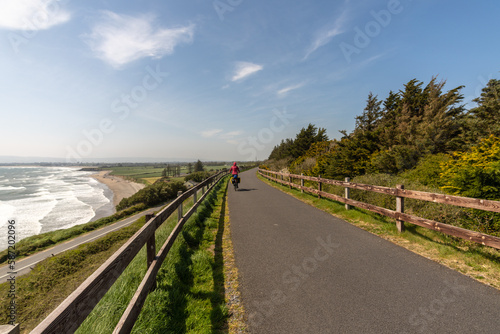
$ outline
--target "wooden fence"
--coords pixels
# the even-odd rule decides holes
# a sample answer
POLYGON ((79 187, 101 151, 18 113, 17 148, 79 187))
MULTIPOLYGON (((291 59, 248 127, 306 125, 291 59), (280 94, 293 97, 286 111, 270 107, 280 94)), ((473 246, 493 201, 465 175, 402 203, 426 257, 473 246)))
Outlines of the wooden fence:
POLYGON ((341 181, 307 176, 276 172, 260 169, 259 172, 264 177, 282 184, 315 194, 319 197, 325 197, 340 202, 345 203, 347 210, 352 206, 361 208, 395 219, 399 232, 404 231, 404 222, 410 223, 430 229, 438 231, 445 234, 471 241, 495 248, 500 250, 500 238, 486 234, 472 231, 458 227, 411 215, 404 213, 404 198, 410 198, 420 200, 488 211, 493 212, 500 212, 500 201, 487 200, 409 190, 404 189, 404 185, 399 185, 395 188, 353 183, 349 182, 349 177, 345 181, 341 181), (353 200, 349 198, 349 189, 356 189, 391 195, 396 197, 396 211, 391 210, 366 203, 353 200), (322 191, 322 184, 327 184, 344 187, 346 192, 344 197, 339 196, 322 191), (317 188, 305 187, 304 180, 312 181, 317 183, 317 188), (300 185, 294 183, 293 179, 301 180, 300 185))
POLYGON ((156 285, 156 276, 166 256, 184 225, 210 191, 228 172, 222 171, 178 196, 175 200, 155 216, 147 216, 145 225, 136 233, 69 296, 45 319, 30 333, 51 333, 58 334, 75 332, 101 299, 130 263, 145 244, 147 244, 147 262, 148 270, 140 285, 115 329, 113 333, 130 333, 135 323, 148 294, 156 285), (179 221, 157 254, 155 247, 155 232, 172 213, 178 210, 179 221), (194 205, 183 217, 182 203, 191 196, 194 198, 194 205), (197 193, 201 188, 203 195, 197 201, 197 193))

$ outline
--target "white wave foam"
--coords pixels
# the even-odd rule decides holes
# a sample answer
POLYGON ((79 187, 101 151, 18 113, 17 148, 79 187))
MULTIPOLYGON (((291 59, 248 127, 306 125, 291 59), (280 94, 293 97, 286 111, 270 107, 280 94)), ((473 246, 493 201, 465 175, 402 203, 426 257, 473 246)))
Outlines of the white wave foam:
POLYGON ((17 190, 26 190, 26 188, 24 187, 5 186, 0 186, 0 191, 4 191, 17 190))
MULTIPOLYGON (((82 172, 77 169, 63 168, 46 168, 39 167, 30 169, 10 170, 7 179, 7 188, 0 179, 0 190, 1 198, 0 217, 15 218, 18 223, 17 228, 17 236, 19 240, 32 235, 85 223, 94 218, 98 210, 101 217, 105 214, 112 214, 114 209, 110 199, 112 194, 107 187, 91 177, 92 172, 82 172), (1 192, 2 188, 9 190, 1 192)), ((6 248, 6 237, 0 234, 0 248, 6 248)), ((0 221, 0 230, 3 224, 7 224, 7 218, 0 221)))

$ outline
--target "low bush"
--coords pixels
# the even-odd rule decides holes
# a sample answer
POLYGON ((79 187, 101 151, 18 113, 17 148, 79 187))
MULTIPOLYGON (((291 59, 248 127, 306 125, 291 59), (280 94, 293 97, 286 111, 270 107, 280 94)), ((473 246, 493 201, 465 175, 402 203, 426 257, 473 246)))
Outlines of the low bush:
POLYGON ((184 179, 186 182, 191 180, 197 182, 201 182, 210 177, 213 174, 210 172, 204 171, 200 171, 198 172, 194 172, 186 176, 185 177, 184 179))
POLYGON ((152 206, 166 202, 177 197, 178 190, 183 192, 187 189, 182 182, 176 181, 171 182, 158 182, 148 186, 140 190, 135 194, 127 198, 122 199, 118 205, 116 210, 122 210, 129 207, 142 203, 147 206, 152 206))

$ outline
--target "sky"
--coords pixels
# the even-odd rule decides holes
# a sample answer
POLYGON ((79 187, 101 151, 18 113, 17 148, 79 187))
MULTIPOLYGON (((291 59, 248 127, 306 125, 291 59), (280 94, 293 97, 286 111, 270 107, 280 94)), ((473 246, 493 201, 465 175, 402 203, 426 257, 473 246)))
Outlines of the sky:
POLYGON ((465 85, 461 91, 469 108, 490 78, 500 79, 500 46, 498 42, 500 2, 491 0, 477 2, 462 0, 308 0, 136 0, 132 1, 12 0, 0 0, 0 109, 1 129, 0 156, 13 161, 49 157, 69 162, 106 160, 141 161, 236 160, 241 161, 266 159, 275 145, 285 138, 291 138, 310 123, 326 129, 330 139, 341 138, 339 130, 353 131, 356 116, 362 114, 369 92, 384 100, 390 91, 399 91, 413 77, 427 84, 434 76, 447 82, 445 90, 465 85))

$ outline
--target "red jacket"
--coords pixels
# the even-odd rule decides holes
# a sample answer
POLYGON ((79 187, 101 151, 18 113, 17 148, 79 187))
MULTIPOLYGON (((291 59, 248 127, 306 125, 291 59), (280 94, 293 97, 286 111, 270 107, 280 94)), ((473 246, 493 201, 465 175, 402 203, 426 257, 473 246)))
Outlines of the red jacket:
POLYGON ((236 162, 234 162, 232 167, 230 167, 230 171, 232 174, 233 175, 239 174, 240 170, 238 166, 237 167, 236 162))

